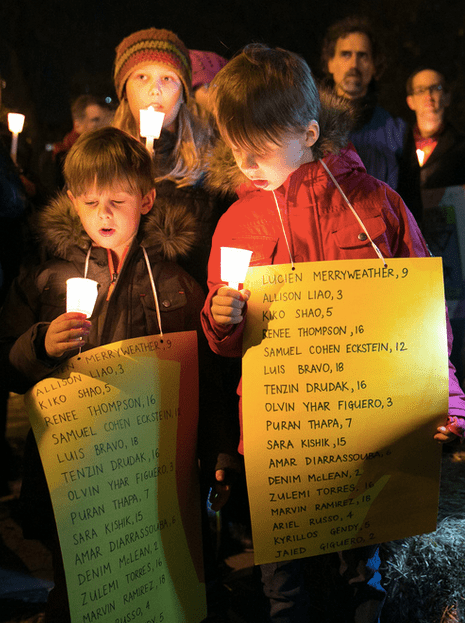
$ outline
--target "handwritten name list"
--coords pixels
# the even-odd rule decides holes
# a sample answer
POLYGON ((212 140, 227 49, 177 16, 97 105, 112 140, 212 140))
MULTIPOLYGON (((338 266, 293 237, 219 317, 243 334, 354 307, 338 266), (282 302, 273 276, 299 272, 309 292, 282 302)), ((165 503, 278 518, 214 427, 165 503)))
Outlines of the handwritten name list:
POLYGON ((200 622, 205 616, 205 595, 202 571, 195 449, 198 413, 197 346, 195 331, 127 340, 87 351, 69 360, 54 376, 39 383, 27 395, 26 402, 50 489, 64 562, 73 623, 127 623, 200 622))
POLYGON ((448 405, 448 371, 444 297, 441 260, 435 257, 380 261, 356 260, 296 264, 250 268, 244 285, 252 292, 248 307, 243 360, 243 417, 245 458, 256 564, 329 553, 435 530, 439 489, 440 448, 433 438, 437 426, 446 420, 448 405))

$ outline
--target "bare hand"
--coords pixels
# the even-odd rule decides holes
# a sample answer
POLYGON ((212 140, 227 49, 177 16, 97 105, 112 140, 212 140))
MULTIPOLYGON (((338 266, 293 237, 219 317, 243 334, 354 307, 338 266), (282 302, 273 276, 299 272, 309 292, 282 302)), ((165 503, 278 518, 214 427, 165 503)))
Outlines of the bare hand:
POLYGON ((78 312, 69 312, 59 316, 50 323, 45 338, 45 349, 48 356, 54 358, 59 358, 66 352, 77 348, 83 345, 83 342, 90 332, 91 322, 86 319, 86 315, 78 312))
POLYGON ((211 509, 216 512, 220 510, 228 500, 230 495, 231 489, 230 485, 224 483, 226 476, 225 470, 216 470, 215 475, 215 483, 211 491, 210 497, 211 509))
POLYGON ((452 441, 457 438, 457 435, 450 431, 445 427, 441 426, 442 427, 438 427, 437 432, 434 436, 434 439, 440 442, 441 443, 448 443, 452 441))
POLYGON ((243 319, 243 311, 245 304, 250 299, 250 291, 246 290, 239 291, 227 286, 222 286, 212 298, 211 307, 211 312, 216 323, 225 325, 232 324, 240 324, 243 319))

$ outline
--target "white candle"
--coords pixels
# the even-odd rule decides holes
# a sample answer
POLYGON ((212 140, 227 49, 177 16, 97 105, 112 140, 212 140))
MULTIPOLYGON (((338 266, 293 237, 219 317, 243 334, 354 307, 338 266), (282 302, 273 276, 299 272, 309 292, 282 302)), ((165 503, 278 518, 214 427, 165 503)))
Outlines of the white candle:
POLYGON ((9 130, 12 134, 12 138, 10 154, 13 161, 16 165, 17 160, 17 156, 18 134, 22 132, 24 124, 25 118, 24 114, 16 113, 8 113, 8 126, 9 130))
POLYGON ((91 316, 93 311, 97 296, 98 290, 97 291, 98 282, 85 278, 71 278, 67 280, 67 312, 77 312, 85 314, 88 319, 91 316))
POLYGON ((154 139, 158 139, 160 135, 164 119, 165 113, 155 110, 152 105, 146 109, 142 109, 139 111, 140 119, 139 118, 140 126, 139 132, 141 137, 145 137, 147 149, 152 153, 153 151, 153 145, 154 139))
POLYGON ((226 247, 221 247, 221 280, 227 282, 230 287, 238 290, 240 284, 244 282, 251 257, 253 252, 249 250, 226 247))

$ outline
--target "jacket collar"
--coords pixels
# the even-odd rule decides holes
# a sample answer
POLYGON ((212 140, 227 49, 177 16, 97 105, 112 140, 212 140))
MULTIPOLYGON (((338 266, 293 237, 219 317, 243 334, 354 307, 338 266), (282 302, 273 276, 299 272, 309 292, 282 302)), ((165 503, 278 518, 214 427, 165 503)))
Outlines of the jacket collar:
MULTIPOLYGON (((184 209, 156 201, 150 212, 142 217, 137 239, 140 244, 146 247, 153 247, 158 250, 163 258, 169 260, 175 260, 188 254, 195 242, 196 238, 195 230, 196 224, 194 216, 184 209)), ((63 190, 38 216, 37 229, 46 251, 51 256, 68 259, 74 255, 76 248, 87 251, 91 243, 89 236, 85 232, 70 200, 63 190)))

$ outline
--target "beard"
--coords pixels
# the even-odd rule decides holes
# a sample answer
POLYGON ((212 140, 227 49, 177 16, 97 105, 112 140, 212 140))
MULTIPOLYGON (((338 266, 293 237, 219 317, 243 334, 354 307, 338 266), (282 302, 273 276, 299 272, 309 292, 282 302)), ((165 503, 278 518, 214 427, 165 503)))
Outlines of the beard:
POLYGON ((364 84, 362 75, 359 71, 354 69, 346 73, 343 78, 339 85, 341 90, 348 96, 352 98, 357 97, 363 96, 366 92, 367 88, 364 84))

